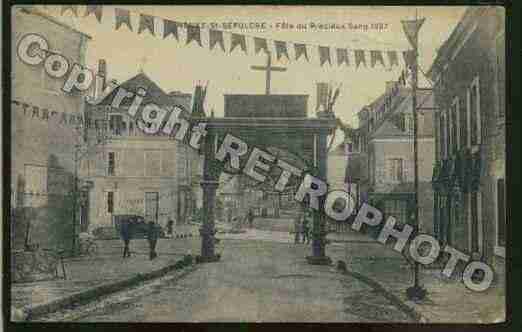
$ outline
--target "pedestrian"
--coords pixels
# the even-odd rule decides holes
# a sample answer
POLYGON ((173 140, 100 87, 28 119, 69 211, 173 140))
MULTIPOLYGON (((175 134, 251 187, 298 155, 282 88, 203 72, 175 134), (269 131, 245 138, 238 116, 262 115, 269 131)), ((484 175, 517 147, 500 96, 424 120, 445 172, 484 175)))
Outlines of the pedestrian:
POLYGON ((252 209, 249 209, 247 215, 247 219, 249 224, 249 228, 252 228, 253 226, 254 215, 252 209))
POLYGON ((296 244, 300 243, 300 236, 302 224, 302 213, 301 211, 295 216, 294 221, 294 243, 296 244))
POLYGON ((173 226, 174 222, 172 219, 169 219, 167 223, 167 233, 168 235, 172 235, 173 230, 173 226))
POLYGON ((303 221, 302 232, 303 243, 309 244, 310 240, 310 216, 308 211, 303 217, 303 221))
POLYGON ((157 240, 159 236, 159 227, 153 220, 149 221, 148 228, 147 237, 149 244, 149 249, 150 251, 149 256, 150 260, 156 259, 157 255, 157 254, 155 250, 157 242, 157 240))

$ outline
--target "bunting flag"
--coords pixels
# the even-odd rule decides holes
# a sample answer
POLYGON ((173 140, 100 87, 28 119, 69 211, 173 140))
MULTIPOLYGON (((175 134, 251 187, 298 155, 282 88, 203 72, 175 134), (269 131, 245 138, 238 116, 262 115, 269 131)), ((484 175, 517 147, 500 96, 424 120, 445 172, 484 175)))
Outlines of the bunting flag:
MULTIPOLYGON (((140 13, 135 13, 139 19, 137 33, 140 34, 147 29, 152 35, 156 36, 155 19, 161 19, 163 23, 163 40, 172 34, 179 42, 179 27, 186 29, 186 46, 195 41, 202 47, 202 33, 199 25, 187 25, 179 22, 140 13)), ((295 52, 295 61, 297 61, 304 55, 305 59, 310 62, 307 49, 313 45, 255 37, 251 37, 254 44, 254 53, 258 54, 262 48, 266 54, 270 53, 268 43, 273 41, 278 61, 284 56, 289 60, 288 44, 293 44, 295 52)), ((363 64, 367 67, 375 68, 378 62, 385 68, 384 53, 386 52, 389 63, 388 71, 392 66, 399 66, 398 54, 401 50, 372 50, 356 49, 354 53, 354 63, 357 69, 363 64), (367 63, 365 54, 366 50, 370 52, 370 64, 367 63)), ((244 54, 248 54, 246 41, 247 35, 214 29, 207 29, 209 41, 209 50, 213 50, 217 44, 225 51, 224 33, 231 34, 231 43, 229 53, 233 52, 239 44, 244 54)), ((339 48, 327 46, 318 46, 320 67, 328 62, 331 66, 333 61, 330 48, 335 49, 337 66, 351 65, 351 61, 348 48, 339 48)), ((410 43, 415 44, 420 27, 424 24, 425 18, 419 20, 407 21, 401 21, 405 32, 410 43)), ((120 8, 115 8, 115 30, 119 30, 122 25, 126 25, 130 31, 133 31, 130 15, 131 11, 120 8)), ((101 22, 103 5, 86 5, 84 17, 94 14, 97 20, 101 22)), ((62 15, 70 10, 77 17, 77 6, 73 5, 64 6, 60 7, 62 15)), ((412 54, 402 51, 407 64, 411 67, 412 54)))
POLYGON ((320 65, 323 66, 323 65, 327 60, 330 65, 331 65, 330 52, 330 48, 328 47, 320 46, 318 47, 320 60, 320 65))
POLYGON ((402 26, 405 34, 410 43, 413 48, 416 48, 418 36, 418 33, 420 29, 425 21, 425 17, 421 19, 413 20, 401 20, 402 26))
POLYGON ((231 37, 231 41, 230 54, 236 48, 239 44, 242 50, 242 51, 246 53, 246 43, 245 36, 240 34, 232 33, 231 37))
POLYGON ((115 30, 118 30, 122 24, 126 24, 130 31, 133 31, 130 20, 130 13, 128 10, 117 8, 115 8, 115 15, 116 21, 115 30))
POLYGON ((259 54, 257 53, 262 49, 266 52, 264 53, 268 53, 268 47, 266 39, 255 37, 254 38, 255 54, 259 54))
POLYGON ((49 117, 49 110, 47 109, 42 109, 42 117, 40 117, 44 120, 48 121, 49 117))
POLYGON ((98 21, 99 22, 101 22, 102 14, 102 6, 100 5, 88 5, 86 6, 86 10, 84 16, 85 17, 86 17, 93 13, 98 21))
POLYGON ((408 68, 413 68, 415 60, 415 55, 413 50, 409 50, 407 51, 403 51, 403 56, 405 63, 406 64, 408 68))
POLYGON ((61 15, 63 16, 64 13, 69 10, 72 11, 75 16, 78 17, 77 12, 77 6, 75 5, 62 5, 61 8, 61 15))
POLYGON ((163 39, 164 39, 170 35, 173 34, 177 41, 178 40, 178 26, 177 22, 169 20, 164 19, 163 21, 164 23, 163 39))
POLYGON ((396 51, 387 51, 388 58, 390 65, 390 67, 393 67, 394 65, 398 66, 399 65, 398 60, 398 56, 396 51))
POLYGON ((373 68, 377 62, 377 61, 381 63, 382 66, 385 66, 384 61, 382 54, 382 52, 377 50, 372 50, 370 51, 371 67, 373 68))
POLYGON ((364 50, 358 49, 360 50, 354 50, 355 60, 356 66, 358 69, 361 63, 364 64, 365 68, 367 66, 365 57, 365 53, 364 50))
POLYGON ((282 41, 274 41, 274 43, 276 51, 276 55, 278 60, 280 59, 282 55, 285 55, 288 60, 290 60, 287 49, 286 42, 282 41))
POLYGON ((141 14, 140 15, 139 26, 138 30, 138 34, 140 34, 143 30, 147 29, 152 35, 155 35, 154 28, 154 17, 149 15, 141 14))
POLYGON ((186 45, 187 45, 193 40, 197 41, 198 45, 202 47, 200 30, 199 26, 195 25, 188 25, 187 28, 187 34, 186 45))
POLYGON ((307 49, 305 44, 294 44, 296 59, 297 60, 304 54, 305 57, 308 62, 309 60, 307 53, 307 49))
POLYGON ((339 49, 338 47, 337 52, 337 62, 339 66, 343 64, 344 62, 348 67, 349 65, 348 53, 347 49, 339 49))
POLYGON ((209 46, 211 50, 213 49, 216 43, 219 43, 223 52, 225 52, 224 41, 223 36, 223 32, 218 30, 214 30, 213 29, 209 30, 209 46))

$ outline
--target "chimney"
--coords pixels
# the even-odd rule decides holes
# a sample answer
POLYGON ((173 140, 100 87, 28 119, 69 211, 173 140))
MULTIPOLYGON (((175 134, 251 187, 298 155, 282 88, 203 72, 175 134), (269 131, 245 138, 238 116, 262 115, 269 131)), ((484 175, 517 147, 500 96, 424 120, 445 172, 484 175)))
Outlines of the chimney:
POLYGON ((387 95, 391 94, 394 87, 397 83, 396 81, 387 81, 385 87, 385 92, 387 95))
POLYGON ((103 91, 104 91, 106 87, 107 73, 106 60, 104 59, 100 59, 98 63, 98 76, 102 77, 101 81, 99 83, 97 79, 96 83, 97 85, 100 83, 100 86, 95 86, 95 98, 98 98, 102 92, 103 91))
POLYGON ((328 93, 329 87, 328 83, 321 82, 317 82, 317 94, 316 111, 318 111, 322 105, 323 111, 327 110, 328 97, 328 93))

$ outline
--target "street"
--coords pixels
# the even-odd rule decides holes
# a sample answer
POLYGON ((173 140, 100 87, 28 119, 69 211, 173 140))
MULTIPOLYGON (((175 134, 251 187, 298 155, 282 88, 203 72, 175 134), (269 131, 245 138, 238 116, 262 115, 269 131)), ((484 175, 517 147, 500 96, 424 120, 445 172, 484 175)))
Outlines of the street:
POLYGON ((180 277, 167 276, 115 294, 104 299, 65 312, 58 312, 42 320, 97 322, 226 322, 296 322, 300 321, 318 322, 408 321, 409 317, 368 285, 350 276, 337 272, 333 266, 316 266, 307 264, 305 258, 309 250, 307 246, 282 241, 284 232, 273 232, 277 242, 268 240, 267 231, 249 230, 245 235, 248 239, 228 239, 223 236, 217 249, 223 254, 220 262, 198 265, 180 277))

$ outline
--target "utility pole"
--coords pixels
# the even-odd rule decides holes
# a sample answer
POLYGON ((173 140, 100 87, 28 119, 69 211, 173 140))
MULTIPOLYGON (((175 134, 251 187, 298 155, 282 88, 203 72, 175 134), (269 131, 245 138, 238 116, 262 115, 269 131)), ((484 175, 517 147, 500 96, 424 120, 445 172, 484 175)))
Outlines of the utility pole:
MULTIPOLYGON (((418 165, 418 128, 417 105, 418 66, 418 33, 420 26, 415 31, 413 42, 413 58, 414 56, 412 67, 412 103, 413 125, 413 137, 414 171, 414 216, 413 235, 416 236, 419 232, 419 215, 418 196, 419 192, 418 165)), ((407 297, 413 300, 422 300, 426 294, 426 290, 420 286, 419 275, 419 262, 415 261, 414 264, 414 285, 407 289, 407 297)), ((415 21, 418 22, 417 9, 415 10, 415 21)))

